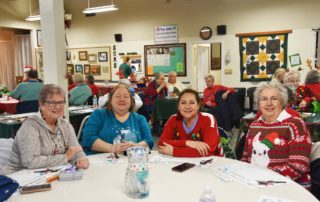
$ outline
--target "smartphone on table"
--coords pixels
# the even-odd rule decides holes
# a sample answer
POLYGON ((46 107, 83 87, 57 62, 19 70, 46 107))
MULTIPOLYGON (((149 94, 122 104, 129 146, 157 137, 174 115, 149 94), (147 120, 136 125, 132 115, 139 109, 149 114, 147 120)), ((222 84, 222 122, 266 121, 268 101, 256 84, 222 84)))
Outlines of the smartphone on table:
POLYGON ((22 186, 21 190, 20 191, 21 194, 24 194, 31 193, 44 191, 51 190, 51 185, 50 183, 46 183, 46 184, 33 185, 27 186, 22 186))
POLYGON ((172 168, 172 171, 181 172, 183 172, 195 166, 195 164, 189 163, 184 163, 182 164, 181 164, 172 168))

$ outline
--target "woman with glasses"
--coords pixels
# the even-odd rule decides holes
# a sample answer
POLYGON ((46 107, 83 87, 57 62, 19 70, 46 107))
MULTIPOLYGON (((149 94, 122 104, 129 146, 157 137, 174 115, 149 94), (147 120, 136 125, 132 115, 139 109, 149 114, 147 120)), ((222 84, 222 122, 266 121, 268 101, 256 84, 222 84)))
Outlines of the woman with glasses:
POLYGON ((65 102, 65 93, 60 86, 49 84, 44 86, 40 92, 39 99, 39 111, 37 114, 26 119, 18 131, 14 141, 13 147, 8 165, 0 172, 3 174, 8 174, 23 169, 31 169, 55 167, 69 163, 74 164, 79 168, 85 169, 89 167, 89 163, 81 147, 78 142, 73 128, 69 122, 63 118, 65 102))
POLYGON ((128 86, 124 84, 118 84, 110 93, 109 99, 103 108, 96 109, 90 116, 83 130, 82 137, 82 144, 87 154, 92 154, 101 152, 114 153, 123 153, 127 149, 134 146, 142 146, 152 148, 153 144, 153 140, 150 129, 145 117, 133 111, 135 103, 135 101, 128 86))
POLYGON ((288 101, 287 90, 283 85, 278 82, 271 82, 270 84, 264 83, 257 88, 254 96, 262 115, 250 125, 247 135, 242 160, 258 166, 268 168, 299 183, 307 188, 310 188, 309 165, 309 158, 311 151, 311 141, 309 133, 302 119, 291 115, 285 110, 288 101))
POLYGON ((220 140, 217 124, 215 118, 211 114, 199 112, 200 102, 200 98, 197 91, 190 89, 185 89, 180 94, 178 100, 178 113, 170 117, 166 124, 159 140, 158 151, 163 154, 179 157, 197 157, 215 155, 222 155, 222 151, 219 151, 218 147, 220 140))

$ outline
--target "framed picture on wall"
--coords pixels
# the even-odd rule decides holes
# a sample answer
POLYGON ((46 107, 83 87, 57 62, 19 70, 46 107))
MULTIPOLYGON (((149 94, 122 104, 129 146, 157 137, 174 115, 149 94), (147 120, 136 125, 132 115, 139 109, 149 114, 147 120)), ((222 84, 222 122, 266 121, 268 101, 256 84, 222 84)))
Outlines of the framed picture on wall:
POLYGON ((98 56, 99 62, 107 62, 108 60, 108 56, 107 52, 98 52, 98 56))
POLYGON ((88 57, 88 61, 91 62, 96 62, 97 60, 97 55, 95 54, 89 54, 88 57))
POLYGON ((71 60, 71 51, 66 51, 66 60, 69 61, 71 60))
POLYGON ((93 75, 97 75, 97 76, 101 75, 101 66, 99 65, 91 65, 91 74, 93 75))
POLYGON ((82 61, 87 61, 88 60, 88 56, 87 51, 79 51, 79 60, 82 61))
POLYGON ((90 69, 90 65, 89 64, 85 64, 84 67, 84 74, 88 75, 89 74, 91 73, 90 69))
POLYGON ((300 54, 298 53, 296 54, 290 55, 289 58, 290 63, 292 67, 297 66, 302 64, 301 61, 300 54))
POLYGON ((221 43, 215 42, 216 43, 212 43, 210 44, 211 54, 211 70, 221 70, 221 43))
POLYGON ((71 75, 75 74, 74 73, 74 65, 72 64, 67 64, 67 73, 71 75))
POLYGON ((77 73, 81 73, 82 75, 83 71, 83 65, 79 64, 78 64, 76 65, 75 66, 75 70, 77 73))

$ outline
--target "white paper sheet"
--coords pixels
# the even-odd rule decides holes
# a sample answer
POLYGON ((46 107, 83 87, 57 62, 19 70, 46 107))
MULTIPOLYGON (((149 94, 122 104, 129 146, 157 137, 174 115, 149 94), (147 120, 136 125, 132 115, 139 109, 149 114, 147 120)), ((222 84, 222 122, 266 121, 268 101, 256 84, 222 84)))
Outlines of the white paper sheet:
POLYGON ((260 197, 257 202, 298 202, 296 201, 287 199, 275 197, 269 196, 267 196, 264 195, 260 197))
POLYGON ((222 166, 214 167, 215 170, 231 177, 232 179, 241 183, 247 184, 247 185, 260 188, 272 186, 277 185, 279 185, 290 182, 290 179, 287 178, 270 170, 257 167, 250 164, 249 164, 244 163, 240 164, 236 163, 238 164, 231 164, 222 166), (257 182, 259 181, 270 181, 285 182, 283 183, 271 183, 267 185, 262 185, 257 182))

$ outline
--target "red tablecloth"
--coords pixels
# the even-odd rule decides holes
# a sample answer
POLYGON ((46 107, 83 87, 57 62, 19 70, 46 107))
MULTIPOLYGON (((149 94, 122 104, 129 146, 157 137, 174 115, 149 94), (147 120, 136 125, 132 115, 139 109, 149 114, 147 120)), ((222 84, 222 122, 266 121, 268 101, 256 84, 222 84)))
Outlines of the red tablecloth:
POLYGON ((12 114, 15 114, 16 112, 16 107, 19 102, 20 101, 13 98, 11 98, 7 101, 3 101, 1 97, 0 102, 0 112, 4 112, 12 114))

